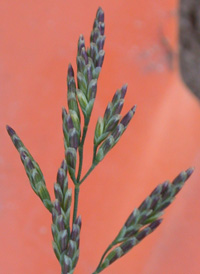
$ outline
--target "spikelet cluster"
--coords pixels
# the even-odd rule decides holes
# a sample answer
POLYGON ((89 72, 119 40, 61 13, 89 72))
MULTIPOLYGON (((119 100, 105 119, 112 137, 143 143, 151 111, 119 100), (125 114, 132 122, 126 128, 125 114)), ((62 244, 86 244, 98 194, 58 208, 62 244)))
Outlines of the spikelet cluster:
POLYGON ((53 246, 54 252, 57 258, 60 263, 62 271, 62 274, 72 274, 76 265, 78 261, 79 255, 79 243, 81 224, 81 220, 80 216, 76 218, 75 222, 72 224, 72 228, 70 231, 70 215, 72 195, 71 189, 68 188, 67 165, 65 159, 57 173, 57 181, 54 185, 54 191, 56 199, 53 204, 52 213, 52 217, 53 225, 52 223, 53 246))
POLYGON ((111 102, 108 105, 105 111, 103 119, 101 116, 98 120, 95 128, 94 145, 94 150, 95 154, 93 160, 95 164, 99 163, 111 149, 118 141, 126 129, 130 121, 135 113, 136 105, 131 108, 125 116, 121 120, 121 111, 123 107, 124 102, 124 98, 126 94, 127 89, 127 85, 123 85, 121 89, 116 91, 111 102), (99 148, 97 154, 96 153, 98 146, 99 148))
POLYGON ((77 94, 77 98, 85 118, 85 120, 89 120, 91 114, 95 99, 97 90, 97 81, 103 62, 105 53, 103 49, 105 39, 104 32, 104 15, 103 11, 100 7, 97 12, 92 31, 90 39, 90 47, 86 51, 85 41, 83 35, 81 35, 78 42, 77 61, 77 81, 78 85, 77 94))
POLYGON ((172 182, 166 181, 155 188, 152 192, 141 204, 141 205, 132 212, 112 244, 113 249, 105 258, 100 264, 97 269, 94 273, 98 273, 118 259, 125 255, 129 251, 136 245, 142 241, 145 237, 151 233, 161 224, 162 220, 160 217, 164 212, 162 211, 169 206, 173 201, 178 192, 180 191, 186 181, 191 175, 193 172, 193 168, 189 168, 189 169, 180 173, 172 182))
POLYGON ((7 126, 7 131, 14 145, 18 151, 20 155, 21 160, 24 166, 25 170, 30 182, 32 188, 37 195, 41 200, 47 209, 51 212, 52 208, 52 204, 50 196, 48 190, 47 191, 45 180, 42 172, 39 166, 22 142, 21 140, 14 130, 9 126, 7 126))

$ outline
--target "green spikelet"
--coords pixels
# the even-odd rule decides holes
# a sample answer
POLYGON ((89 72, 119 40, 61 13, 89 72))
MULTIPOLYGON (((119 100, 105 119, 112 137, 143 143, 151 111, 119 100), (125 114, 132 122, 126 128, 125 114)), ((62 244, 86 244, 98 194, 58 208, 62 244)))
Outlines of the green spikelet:
POLYGON ((39 166, 32 156, 26 148, 14 130, 9 126, 7 126, 7 131, 14 145, 18 151, 20 155, 23 164, 27 175, 29 179, 31 186, 34 191, 41 200, 47 209, 51 212, 52 208, 52 204, 50 196, 48 191, 46 187, 45 180, 41 170, 39 166))

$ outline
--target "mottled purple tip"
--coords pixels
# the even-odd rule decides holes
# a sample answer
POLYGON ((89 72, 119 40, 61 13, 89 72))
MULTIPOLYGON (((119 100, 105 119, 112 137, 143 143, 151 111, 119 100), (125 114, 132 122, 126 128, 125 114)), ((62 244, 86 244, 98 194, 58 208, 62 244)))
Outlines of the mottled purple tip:
POLYGON ((71 269, 70 263, 70 259, 66 256, 64 255, 63 265, 62 268, 62 272, 65 273, 69 273, 71 269))
POLYGON ((97 80, 95 79, 93 79, 90 83, 88 90, 89 88, 89 100, 94 99, 96 97, 97 87, 97 80))
POLYGON ((150 208, 150 209, 154 210, 157 205, 159 200, 160 200, 160 196, 155 196, 152 200, 152 202, 150 208))
POLYGON ((126 253, 135 245, 136 245, 136 238, 133 238, 127 241, 122 244, 120 245, 122 246, 120 246, 123 252, 126 253))
POLYGON ((80 35, 78 43, 78 52, 80 56, 81 54, 82 47, 83 48, 85 48, 85 41, 83 35, 80 35))
POLYGON ((61 168, 65 170, 66 173, 67 171, 67 165, 66 160, 63 160, 61 166, 61 168))
POLYGON ((76 128, 73 128, 71 133, 70 134, 69 139, 69 143, 70 147, 72 147, 76 150, 78 147, 79 143, 77 133, 75 129, 76 128))
POLYGON ((98 61, 97 64, 98 67, 102 67, 104 59, 105 54, 104 50, 100 50, 99 55, 98 61))
POLYGON ((62 117, 63 119, 66 118, 67 114, 67 111, 63 106, 62 111, 62 117))
POLYGON ((27 167, 31 170, 34 169, 34 166, 31 160, 24 151, 20 153, 20 156, 23 163, 25 162, 26 159, 26 163, 27 167))
POLYGON ((99 22, 99 26, 98 27, 101 35, 103 36, 105 31, 105 24, 101 22, 99 22))
POLYGON ((132 112, 135 113, 137 105, 134 105, 131 109, 132 112))
POLYGON ((76 165, 76 160, 74 155, 73 152, 68 150, 66 153, 66 157, 67 163, 69 167, 75 169, 76 165))
POLYGON ((74 77, 74 72, 73 68, 71 64, 69 64, 68 69, 68 77, 74 77))
POLYGON ((127 91, 127 86, 129 85, 126 84, 122 86, 121 91, 121 98, 122 100, 125 96, 127 91))
POLYGON ((30 158, 28 158, 27 165, 28 168, 32 170, 33 168, 34 170, 34 166, 30 158))
POLYGON ((159 185, 151 192, 150 197, 153 197, 160 194, 162 190, 162 185, 161 184, 159 185))
POLYGON ((22 162, 24 162, 26 157, 27 157, 26 153, 24 151, 20 153, 20 155, 22 162))
POLYGON ((61 209, 59 201, 56 199, 54 202, 54 207, 56 210, 59 216, 60 214, 61 216, 61 209))
POLYGON ((81 222, 82 224, 81 217, 82 216, 78 216, 76 220, 75 219, 75 224, 77 224, 80 228, 81 226, 81 222))
POLYGON ((66 123, 68 130, 75 128, 74 127, 72 119, 69 113, 66 118, 66 123))
POLYGON ((190 168, 185 171, 187 175, 187 179, 191 176, 194 171, 194 167, 190 168))
POLYGON ((70 239, 74 241, 75 241, 79 235, 80 231, 80 229, 77 225, 73 225, 71 234, 70 239))
POLYGON ((123 107, 124 101, 122 98, 116 105, 115 110, 114 108, 113 114, 120 114, 123 107))
MULTIPOLYGON (((74 248, 76 248, 73 242, 71 241, 69 241, 67 252, 67 256, 72 259, 74 256, 76 249, 74 248)), ((66 274, 71 272, 65 272, 66 274)))
POLYGON ((108 154, 107 153, 112 147, 111 139, 106 139, 102 145, 102 147, 101 145, 104 155, 108 154))
POLYGON ((185 171, 181 172, 172 182, 173 185, 179 185, 181 183, 185 182, 186 178, 187 180, 187 175, 185 171))
POLYGON ((87 68, 87 77, 88 83, 90 83, 92 79, 92 69, 91 65, 88 65, 87 68))
POLYGON ((104 13, 101 7, 99 7, 97 11, 97 13, 96 17, 99 22, 104 22, 104 13))
POLYGON ((9 126, 7 124, 6 127, 8 133, 11 137, 17 133, 9 126))
POLYGON ((141 231, 140 231, 136 237, 137 240, 140 241, 144 238, 149 234, 149 228, 147 227, 145 228, 141 231))
POLYGON ((65 230, 65 226, 64 219, 62 215, 59 215, 57 218, 57 224, 59 228, 60 232, 61 231, 65 230))
POLYGON ((64 182, 65 178, 65 174, 63 169, 62 168, 58 170, 57 177, 57 183, 59 184, 62 189, 63 189, 64 182))
POLYGON ((82 47, 81 50, 81 55, 85 61, 86 65, 88 64, 88 57, 85 47, 82 47))
POLYGON ((60 242, 61 252, 65 251, 67 248, 68 238, 68 234, 67 230, 63 230, 60 237, 60 242))
POLYGON ((120 124, 118 124, 116 128, 114 130, 111 135, 112 135, 115 140, 116 140, 121 136, 122 132, 120 128, 120 124))
POLYGON ((149 225, 149 228, 151 228, 151 230, 155 230, 161 223, 163 219, 159 219, 153 222, 149 225))
POLYGON ((134 106, 133 106, 129 112, 123 117, 120 123, 125 127, 127 127, 127 126, 134 114, 136 109, 136 105, 134 106))
POLYGON ((98 49, 99 51, 103 49, 105 41, 105 36, 100 36, 97 42, 98 49))
POLYGON ((169 181, 165 181, 162 185, 161 195, 164 195, 168 190, 170 186, 170 182, 169 181))

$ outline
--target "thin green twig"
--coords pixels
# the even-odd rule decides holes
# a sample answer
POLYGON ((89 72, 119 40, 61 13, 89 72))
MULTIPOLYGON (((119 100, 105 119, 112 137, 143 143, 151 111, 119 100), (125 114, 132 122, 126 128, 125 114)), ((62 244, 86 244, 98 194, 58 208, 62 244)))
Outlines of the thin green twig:
POLYGON ((83 182, 93 170, 96 166, 96 164, 92 164, 92 165, 85 175, 84 176, 79 182, 79 185, 83 183, 83 182))
POLYGON ((74 200, 73 217, 73 223, 76 219, 77 217, 78 205, 79 195, 80 187, 79 189, 80 184, 79 182, 81 174, 82 169, 83 157, 83 147, 87 131, 89 120, 90 119, 86 120, 85 119, 84 125, 82 139, 79 148, 79 164, 78 173, 75 185, 74 194, 74 200))
POLYGON ((105 257, 108 252, 109 251, 110 251, 115 244, 115 241, 113 241, 107 248, 103 254, 99 263, 95 271, 96 272, 91 273, 94 274, 96 274, 101 272, 102 271, 100 267, 105 257))
POLYGON ((77 179, 77 185, 79 182, 80 178, 82 169, 83 157, 83 147, 87 131, 89 122, 89 118, 88 120, 86 119, 84 123, 83 133, 81 142, 79 148, 79 165, 77 179))
POLYGON ((79 189, 80 191, 79 185, 77 185, 75 186, 74 195, 74 203, 73 218, 73 223, 74 223, 77 217, 78 203, 79 193, 79 189))

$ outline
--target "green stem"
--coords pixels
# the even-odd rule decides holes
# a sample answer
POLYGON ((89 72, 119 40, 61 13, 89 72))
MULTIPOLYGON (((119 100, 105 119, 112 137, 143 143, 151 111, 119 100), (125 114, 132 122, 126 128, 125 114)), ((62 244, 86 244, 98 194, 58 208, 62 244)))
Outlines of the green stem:
POLYGON ((94 146, 93 154, 93 158, 92 165, 90 168, 84 176, 78 183, 79 183, 79 185, 83 183, 83 182, 88 176, 96 166, 97 164, 94 162, 96 154, 97 148, 98 147, 94 146))
POLYGON ((80 188, 79 190, 79 185, 77 185, 75 186, 74 197, 74 202, 73 217, 73 223, 74 223, 77 217, 78 203, 79 192, 80 188))
POLYGON ((92 166, 90 168, 84 176, 79 182, 79 185, 83 183, 84 179, 85 180, 95 167, 96 165, 97 164, 92 164, 92 166))
POLYGON ((93 158, 92 162, 94 163, 94 162, 96 155, 97 150, 97 146, 94 145, 93 152, 93 158))
POLYGON ((84 124, 83 133, 81 141, 79 148, 79 166, 77 178, 75 184, 74 197, 74 201, 73 218, 73 223, 74 223, 77 217, 78 206, 79 190, 80 185, 79 182, 81 174, 83 161, 83 147, 86 135, 89 122, 89 119, 85 119, 84 124))
POLYGON ((108 252, 115 244, 114 240, 108 247, 103 254, 99 263, 99 266, 98 264, 96 271, 91 274, 96 274, 101 272, 105 267, 103 268, 101 268, 101 265, 105 257, 108 252))
POLYGON ((79 166, 77 178, 77 183, 79 183, 80 178, 82 169, 83 157, 83 147, 87 131, 89 120, 90 119, 86 119, 84 123, 83 133, 81 142, 79 148, 79 166))

